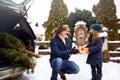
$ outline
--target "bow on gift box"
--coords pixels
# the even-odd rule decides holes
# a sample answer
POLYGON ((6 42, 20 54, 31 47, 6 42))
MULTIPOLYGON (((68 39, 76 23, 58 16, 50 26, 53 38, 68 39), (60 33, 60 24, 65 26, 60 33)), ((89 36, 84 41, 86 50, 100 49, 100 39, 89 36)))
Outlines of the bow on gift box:
POLYGON ((87 48, 79 47, 75 49, 80 50, 78 51, 82 54, 89 54, 89 49, 87 48))

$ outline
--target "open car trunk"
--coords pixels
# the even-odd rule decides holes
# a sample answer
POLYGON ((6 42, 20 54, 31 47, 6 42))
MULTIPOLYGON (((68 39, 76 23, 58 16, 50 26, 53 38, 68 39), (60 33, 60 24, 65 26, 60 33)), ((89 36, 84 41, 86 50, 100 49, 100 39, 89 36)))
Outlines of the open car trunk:
MULTIPOLYGON (((11 34, 22 41, 25 45, 25 46, 29 44, 25 41, 29 39, 31 42, 33 49, 33 53, 34 51, 34 44, 35 36, 29 24, 26 19, 27 18, 25 18, 19 14, 7 8, 1 7, 0 8, 0 33, 7 33, 11 34)), ((11 64, 4 61, 5 60, 0 57, 0 80, 8 77, 16 77, 16 76, 21 74, 26 70, 22 68, 17 68, 14 70, 11 65, 11 64)), ((1 43, 3 44, 5 43, 2 43, 0 40, 0 44, 1 43)), ((0 47, 1 49, 1 45, 0 47)))

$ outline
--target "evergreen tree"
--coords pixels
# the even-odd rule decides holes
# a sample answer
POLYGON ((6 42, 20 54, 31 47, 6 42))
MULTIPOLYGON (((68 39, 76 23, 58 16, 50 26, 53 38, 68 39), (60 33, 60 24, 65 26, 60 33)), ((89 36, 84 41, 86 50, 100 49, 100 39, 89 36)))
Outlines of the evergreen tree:
POLYGON ((94 23, 96 23, 95 17, 92 16, 92 12, 89 11, 84 9, 85 10, 81 10, 76 8, 75 11, 76 12, 71 12, 68 17, 67 16, 66 22, 69 26, 70 28, 70 32, 69 36, 72 40, 74 31, 75 23, 78 21, 82 21, 86 22, 86 26, 88 29, 90 25, 94 23))
POLYGON ((117 33, 118 26, 117 22, 118 24, 118 22, 116 14, 116 7, 114 3, 114 0, 100 0, 100 2, 96 5, 93 6, 93 12, 95 13, 96 17, 98 23, 102 24, 106 27, 108 28, 109 32, 109 40, 118 40, 118 31, 117 33))
POLYGON ((45 36, 45 40, 50 40, 52 37, 53 36, 52 31, 60 24, 64 24, 65 22, 65 18, 67 17, 68 11, 66 4, 64 4, 63 0, 53 0, 51 4, 51 10, 50 11, 48 20, 45 25, 46 27, 45 36))

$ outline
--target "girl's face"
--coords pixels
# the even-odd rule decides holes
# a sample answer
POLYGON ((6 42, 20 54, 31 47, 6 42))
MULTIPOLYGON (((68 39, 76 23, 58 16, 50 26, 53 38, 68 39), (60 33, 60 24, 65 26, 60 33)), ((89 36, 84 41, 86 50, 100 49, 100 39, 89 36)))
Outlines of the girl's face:
POLYGON ((60 33, 60 37, 61 36, 64 38, 68 37, 67 36, 68 31, 67 33, 67 31, 63 31, 60 33))
POLYGON ((94 35, 95 34, 95 30, 92 28, 91 27, 89 33, 94 35))

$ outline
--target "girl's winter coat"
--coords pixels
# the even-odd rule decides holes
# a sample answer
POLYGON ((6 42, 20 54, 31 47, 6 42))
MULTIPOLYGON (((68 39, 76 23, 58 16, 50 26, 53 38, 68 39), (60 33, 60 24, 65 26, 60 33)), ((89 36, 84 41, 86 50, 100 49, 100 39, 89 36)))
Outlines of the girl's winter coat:
POLYGON ((94 45, 92 42, 92 35, 90 35, 89 40, 90 40, 88 45, 86 47, 90 48, 89 49, 89 53, 91 54, 88 55, 87 62, 88 64, 95 65, 101 63, 102 63, 102 46, 104 42, 104 37, 99 37, 99 39, 94 45))

